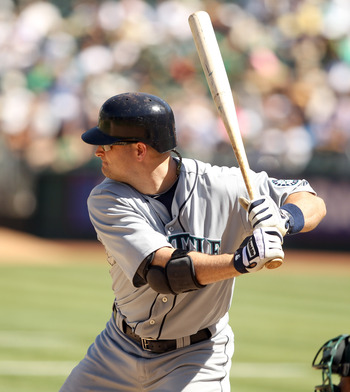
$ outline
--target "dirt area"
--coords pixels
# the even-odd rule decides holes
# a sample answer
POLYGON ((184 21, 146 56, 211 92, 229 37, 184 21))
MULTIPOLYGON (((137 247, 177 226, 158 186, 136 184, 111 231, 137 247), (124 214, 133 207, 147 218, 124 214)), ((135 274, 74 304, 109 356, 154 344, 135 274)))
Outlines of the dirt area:
MULTIPOLYGON (((103 246, 96 240, 88 241, 48 240, 24 233, 15 231, 0 227, 0 263, 53 264, 80 262, 86 263, 93 262, 104 263, 106 258, 103 246)), ((344 252, 340 253, 336 253, 329 251, 295 250, 286 249, 285 254, 285 262, 278 272, 287 273, 302 269, 309 272, 316 269, 320 273, 330 274, 334 273, 339 274, 339 269, 346 275, 350 275, 350 253, 344 252)))
POLYGON ((89 241, 49 240, 37 237, 29 234, 11 230, 4 228, 0 228, 0 263, 29 263, 44 264, 71 263, 73 260, 77 262, 104 262, 106 258, 103 246, 97 241, 89 241))

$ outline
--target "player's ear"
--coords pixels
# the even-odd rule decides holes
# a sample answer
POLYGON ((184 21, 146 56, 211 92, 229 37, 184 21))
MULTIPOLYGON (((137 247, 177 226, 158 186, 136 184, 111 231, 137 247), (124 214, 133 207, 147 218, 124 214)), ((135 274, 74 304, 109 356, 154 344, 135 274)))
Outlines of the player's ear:
POLYGON ((145 143, 139 142, 137 143, 136 144, 136 152, 138 161, 142 161, 145 157, 147 153, 147 147, 148 147, 145 143))

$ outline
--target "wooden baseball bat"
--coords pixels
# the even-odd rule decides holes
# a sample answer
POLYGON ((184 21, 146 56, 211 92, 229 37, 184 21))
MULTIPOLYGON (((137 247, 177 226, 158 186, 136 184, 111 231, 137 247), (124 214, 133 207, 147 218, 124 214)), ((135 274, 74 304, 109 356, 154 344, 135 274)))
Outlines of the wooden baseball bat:
MULTIPOLYGON (((204 11, 197 11, 189 16, 188 20, 199 57, 211 94, 217 109, 226 129, 235 155, 243 177, 248 194, 250 199, 254 199, 256 194, 249 177, 249 165, 244 146, 240 130, 231 88, 216 37, 209 14, 204 11)), ((282 264, 283 260, 279 259, 275 259, 266 263, 265 266, 270 269, 277 268, 282 264)))

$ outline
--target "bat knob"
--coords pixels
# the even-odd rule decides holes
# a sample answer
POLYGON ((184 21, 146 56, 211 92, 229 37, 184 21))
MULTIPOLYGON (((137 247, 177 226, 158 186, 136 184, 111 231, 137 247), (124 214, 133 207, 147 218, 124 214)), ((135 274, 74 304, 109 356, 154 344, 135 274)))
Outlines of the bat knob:
POLYGON ((265 263, 265 267, 268 269, 274 269, 279 267, 283 264, 283 260, 281 259, 274 259, 265 263))

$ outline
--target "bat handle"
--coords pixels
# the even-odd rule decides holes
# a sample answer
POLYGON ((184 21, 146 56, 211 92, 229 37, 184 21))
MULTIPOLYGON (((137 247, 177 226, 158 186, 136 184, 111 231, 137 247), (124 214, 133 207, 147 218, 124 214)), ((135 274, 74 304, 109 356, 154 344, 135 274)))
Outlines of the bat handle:
MULTIPOLYGON (((283 259, 279 258, 276 258, 265 263, 265 267, 268 269, 275 269, 279 267, 283 264, 283 259)), ((249 197, 251 200, 255 198, 255 194, 250 182, 246 182, 247 189, 249 197)), ((247 211, 248 205, 249 204, 245 204, 245 199, 240 199, 240 203, 242 203, 243 209, 244 207, 247 211)))
POLYGON ((268 269, 274 269, 279 267, 283 264, 283 260, 279 258, 278 258, 271 260, 265 263, 265 267, 268 269))

